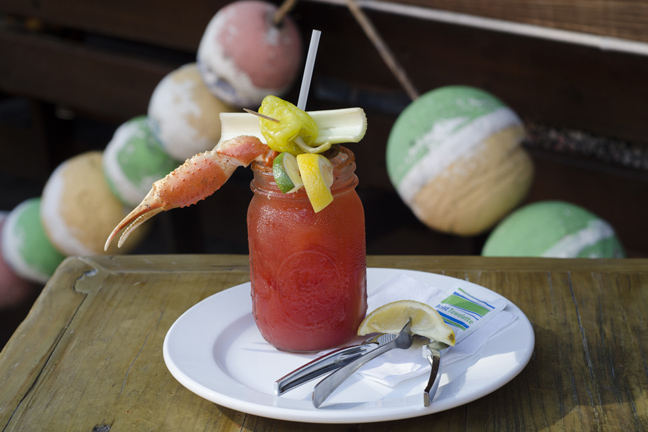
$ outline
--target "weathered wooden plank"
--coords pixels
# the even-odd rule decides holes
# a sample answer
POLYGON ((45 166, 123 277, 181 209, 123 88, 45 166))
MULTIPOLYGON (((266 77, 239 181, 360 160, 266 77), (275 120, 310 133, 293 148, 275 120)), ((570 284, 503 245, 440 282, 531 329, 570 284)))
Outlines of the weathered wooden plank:
MULTIPOLYGON (((202 34, 201 30, 215 13, 228 2, 223 0, 212 2, 197 0, 186 2, 160 1, 155 3, 145 0, 130 1, 118 0, 109 4, 96 0, 79 3, 72 0, 42 0, 38 2, 26 2, 18 0, 5 0, 0 7, 1 11, 21 16, 37 18, 52 24, 181 49, 195 49, 202 34)), ((392 0, 391 3, 412 5, 508 21, 619 38, 648 42, 648 28, 644 25, 648 18, 648 6, 643 2, 618 1, 608 0, 596 2, 581 0, 556 0, 541 2, 529 0, 508 0, 495 2, 484 0, 392 0)))
MULTIPOLYGON (((47 287, 29 317, 0 356, 0 376, 4 377, 0 421, 3 430, 91 430, 109 426, 112 431, 167 430, 304 430, 348 430, 348 425, 307 425, 268 419, 239 413, 205 401, 186 390, 168 374, 161 356, 162 341, 170 325, 189 307, 217 291, 248 280, 247 256, 137 256, 70 258, 47 287), (54 337, 45 337, 31 349, 48 355, 29 370, 14 366, 18 358, 31 358, 33 351, 22 350, 25 340, 33 340, 34 332, 49 326, 54 337), (52 314, 64 302, 75 313, 52 314)), ((648 300, 648 263, 644 260, 582 260, 399 256, 395 257, 369 257, 369 265, 433 271, 469 280, 504 294, 525 312, 534 326, 537 347, 530 363, 518 377, 497 391, 470 404, 431 416, 372 425, 372 431, 427 430, 433 426, 449 430, 512 430, 516 429, 579 430, 603 429, 622 425, 632 430, 646 428, 648 378, 641 362, 648 343, 644 329, 643 306, 648 300)))
POLYGON ((75 282, 89 267, 84 263, 75 259, 68 259, 62 266, 48 296, 40 297, 25 320, 16 331, 10 341, 3 349, 0 355, 3 366, 0 378, 0 425, 5 425, 18 415, 24 397, 31 391, 54 354, 56 348, 65 335, 66 329, 86 299, 86 295, 74 290, 75 282))
POLYGON ((0 29, 0 91, 12 94, 63 105, 73 110, 79 110, 89 115, 111 120, 124 120, 139 115, 146 114, 150 97, 157 83, 169 72, 177 66, 135 57, 130 55, 112 53, 53 37, 25 34, 0 29))
POLYGON ((648 18, 648 5, 644 2, 607 0, 594 2, 582 0, 552 0, 539 2, 531 0, 506 0, 494 2, 486 0, 399 0, 395 2, 477 16, 558 29, 587 33, 611 37, 648 42, 648 28, 644 25, 648 18))
POLYGON ((643 354, 639 348, 642 338, 633 336, 643 328, 641 321, 648 299, 648 281, 624 275, 613 275, 596 272, 573 272, 570 279, 573 289, 573 302, 578 314, 578 323, 582 341, 582 354, 588 368, 589 379, 595 384, 589 402, 595 409, 595 418, 597 422, 613 424, 623 430, 641 430, 642 424, 646 419, 646 390, 648 386, 648 378, 643 367, 643 354), (628 361, 618 361, 624 357, 628 361))
MULTIPOLYGON (((172 400, 160 395, 175 395, 181 388, 175 380, 169 379, 161 354, 162 343, 168 329, 181 313, 195 303, 219 290, 248 280, 247 268, 219 273, 192 270, 175 275, 169 270, 154 273, 144 265, 143 272, 127 273, 120 264, 115 271, 81 258, 78 262, 84 271, 95 268, 96 272, 87 274, 84 279, 72 285, 58 273, 50 283, 56 285, 55 299, 43 299, 42 304, 53 300, 64 301, 68 292, 87 291, 84 302, 77 307, 73 316, 60 316, 67 322, 43 324, 63 332, 51 349, 45 362, 38 364, 39 371, 48 370, 46 375, 37 374, 33 387, 20 388, 20 405, 10 418, 2 419, 12 428, 28 430, 38 425, 45 430, 91 430, 95 426, 110 425, 119 430, 148 430, 160 421, 160 413, 170 413, 163 420, 169 430, 192 429, 208 429, 218 421, 222 409, 187 392, 172 400), (178 410, 197 409, 205 415, 193 420, 172 414, 178 410)), ((154 267, 158 269, 173 267, 173 260, 163 260, 154 267)), ((43 312, 37 305, 30 318, 42 320, 43 312)), ((22 339, 29 340, 36 336, 31 328, 22 339)), ((214 265, 204 261, 203 269, 214 265)))
MULTIPOLYGON (((623 273, 627 272, 648 275, 648 267, 645 260, 639 259, 569 259, 547 258, 511 258, 468 256, 409 256, 405 255, 393 256, 386 255, 382 256, 373 255, 368 257, 368 266, 373 267, 396 268, 410 268, 416 270, 438 273, 453 271, 468 271, 473 272, 500 271, 508 273, 546 272, 551 271, 561 272, 587 270, 595 269, 599 272, 623 273)), ((506 282, 510 289, 516 289, 514 283, 506 282)), ((464 278, 458 273, 452 276, 464 278)))
POLYGON ((47 24, 141 42, 182 50, 195 51, 206 26, 212 16, 228 1, 222 0, 211 1, 201 0, 192 0, 188 2, 161 1, 155 2, 144 0, 118 0, 108 3, 97 0, 78 2, 71 0, 56 1, 42 0, 35 2, 26 2, 18 0, 5 0, 0 6, 0 11, 22 17, 39 19, 47 24))

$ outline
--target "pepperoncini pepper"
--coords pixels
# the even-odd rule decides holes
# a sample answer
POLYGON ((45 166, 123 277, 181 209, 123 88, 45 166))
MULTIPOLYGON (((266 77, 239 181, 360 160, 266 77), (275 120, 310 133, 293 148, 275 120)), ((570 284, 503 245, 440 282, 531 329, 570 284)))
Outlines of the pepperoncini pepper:
POLYGON ((311 147, 318 134, 318 126, 309 114, 290 103, 275 96, 270 95, 263 99, 259 113, 279 121, 278 122, 266 119, 260 118, 261 132, 270 148, 278 152, 288 152, 294 155, 305 153, 318 153, 327 150, 331 144, 326 143, 317 147, 311 147))

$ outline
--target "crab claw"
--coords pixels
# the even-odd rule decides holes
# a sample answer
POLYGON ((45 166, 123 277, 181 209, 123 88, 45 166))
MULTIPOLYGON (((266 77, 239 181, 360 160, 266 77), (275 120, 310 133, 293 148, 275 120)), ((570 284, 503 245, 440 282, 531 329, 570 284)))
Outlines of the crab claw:
POLYGON ((179 207, 185 207, 196 203, 212 194, 222 186, 239 166, 247 166, 255 160, 267 160, 270 156, 271 150, 257 138, 252 136, 239 136, 218 144, 213 150, 195 155, 164 178, 153 183, 152 188, 140 204, 117 225, 108 237, 105 246, 105 251, 118 233, 123 232, 117 245, 121 247, 132 231, 160 212, 179 207))

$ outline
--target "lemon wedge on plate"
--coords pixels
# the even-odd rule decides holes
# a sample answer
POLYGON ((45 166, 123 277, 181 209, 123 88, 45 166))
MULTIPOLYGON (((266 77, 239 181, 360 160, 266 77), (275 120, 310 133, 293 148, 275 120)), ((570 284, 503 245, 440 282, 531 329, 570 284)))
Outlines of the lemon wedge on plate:
POLYGON ((297 163, 306 192, 313 209, 316 213, 322 210, 333 201, 333 197, 330 188, 333 183, 333 167, 330 161, 325 157, 316 153, 304 153, 296 156, 297 163))
POLYGON ((411 333, 429 338, 430 340, 442 342, 452 346, 455 344, 455 335, 453 330, 443 320, 439 313, 432 307, 428 305, 417 301, 409 300, 402 300, 386 304, 376 309, 364 318, 358 330, 358 335, 366 335, 372 333, 387 333, 396 334, 400 331, 410 318, 412 319, 411 329, 411 333))

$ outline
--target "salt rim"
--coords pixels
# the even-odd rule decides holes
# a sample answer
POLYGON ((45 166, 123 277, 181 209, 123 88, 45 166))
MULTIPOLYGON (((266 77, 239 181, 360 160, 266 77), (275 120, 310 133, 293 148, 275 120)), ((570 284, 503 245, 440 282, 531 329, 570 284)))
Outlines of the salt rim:
POLYGON ((462 118, 449 119, 441 122, 437 122, 431 130, 417 140, 414 146, 425 146, 435 151, 430 151, 423 157, 405 174, 397 188, 402 199, 408 204, 412 204, 415 197, 421 188, 443 173, 446 168, 460 159, 469 157, 479 146, 483 146, 484 139, 506 128, 522 124, 521 120, 514 111, 507 107, 502 107, 476 119, 457 131, 449 135, 445 135, 449 127, 463 120, 462 118))

